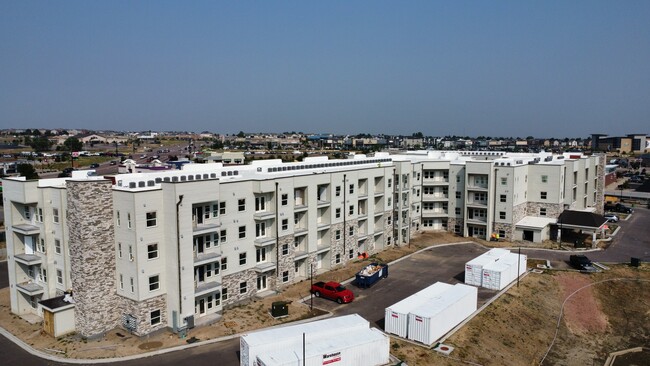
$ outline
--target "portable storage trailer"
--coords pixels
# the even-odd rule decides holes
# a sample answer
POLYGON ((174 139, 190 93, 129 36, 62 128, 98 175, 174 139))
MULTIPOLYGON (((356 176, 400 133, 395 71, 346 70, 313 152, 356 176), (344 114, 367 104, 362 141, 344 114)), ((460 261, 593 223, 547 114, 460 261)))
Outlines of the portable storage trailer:
POLYGON ((424 303, 429 299, 434 298, 453 286, 452 285, 440 282, 436 282, 436 283, 400 301, 385 309, 385 322, 384 327, 386 332, 405 338, 408 336, 409 317, 409 312, 413 309, 424 303))
POLYGON ((522 255, 520 256, 514 253, 509 253, 497 261, 489 264, 483 267, 483 278, 482 287, 494 290, 500 290, 504 288, 522 274, 525 273, 527 264, 527 255, 522 255), (519 268, 519 273, 517 272, 519 268))
MULTIPOLYGON (((346 332, 336 335, 311 337, 307 336, 305 342, 305 354, 304 365, 309 366, 335 365, 340 366, 373 366, 384 365, 390 362, 389 357, 390 341, 388 336, 373 327, 368 329, 346 332)), ((302 343, 298 347, 279 349, 273 352, 256 356, 257 365, 264 366, 303 366, 303 352, 302 343)))
POLYGON ((409 313, 408 339, 416 341, 428 345, 432 344, 459 324, 477 310, 478 288, 462 284, 457 284, 435 298, 429 300, 409 313))
POLYGON ((358 330, 366 330, 370 328, 369 322, 357 314, 342 316, 302 324, 266 329, 243 335, 240 338, 240 366, 253 366, 257 356, 275 351, 279 349, 301 346, 304 332, 308 338, 319 337, 336 336, 358 330))
POLYGON ((484 266, 488 264, 496 261, 511 252, 505 249, 493 248, 487 252, 473 259, 466 263, 465 268, 465 284, 478 286, 482 286, 482 279, 483 275, 482 270, 484 266))

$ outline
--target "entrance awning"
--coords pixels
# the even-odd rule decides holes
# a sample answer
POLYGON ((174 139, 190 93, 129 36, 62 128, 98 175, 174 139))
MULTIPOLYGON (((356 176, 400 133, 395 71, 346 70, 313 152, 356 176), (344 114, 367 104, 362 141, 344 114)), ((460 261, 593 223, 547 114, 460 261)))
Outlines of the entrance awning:
POLYGON ((527 216, 516 223, 516 228, 526 229, 541 230, 546 227, 550 224, 555 224, 557 220, 555 218, 541 217, 527 216))

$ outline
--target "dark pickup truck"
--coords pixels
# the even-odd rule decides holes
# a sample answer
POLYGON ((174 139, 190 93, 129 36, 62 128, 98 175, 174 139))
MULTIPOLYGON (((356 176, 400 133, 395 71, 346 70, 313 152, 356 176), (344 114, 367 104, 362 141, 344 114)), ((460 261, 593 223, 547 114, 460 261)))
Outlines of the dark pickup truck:
POLYGON ((337 282, 316 282, 311 287, 311 292, 317 297, 321 297, 336 301, 340 304, 352 302, 354 298, 354 294, 339 283, 337 282))
POLYGON ((617 204, 605 204, 604 209, 607 211, 623 213, 632 213, 633 211, 631 208, 624 205, 620 203, 615 203, 617 204))
POLYGON ((571 255, 570 258, 570 264, 576 268, 582 271, 592 272, 596 271, 596 270, 592 263, 586 256, 582 255, 571 255))

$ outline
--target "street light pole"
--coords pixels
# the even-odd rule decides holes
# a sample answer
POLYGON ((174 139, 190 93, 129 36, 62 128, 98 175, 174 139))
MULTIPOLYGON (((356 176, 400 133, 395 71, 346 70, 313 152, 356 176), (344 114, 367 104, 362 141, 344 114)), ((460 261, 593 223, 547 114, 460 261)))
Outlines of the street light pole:
POLYGON ((311 290, 313 287, 313 263, 310 262, 310 312, 313 311, 313 293, 311 290))

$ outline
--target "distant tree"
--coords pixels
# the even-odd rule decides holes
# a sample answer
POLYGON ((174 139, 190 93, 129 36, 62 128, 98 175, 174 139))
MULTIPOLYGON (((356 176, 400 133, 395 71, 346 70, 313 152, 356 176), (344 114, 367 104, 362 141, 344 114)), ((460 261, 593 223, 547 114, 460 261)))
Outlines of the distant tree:
POLYGON ((417 133, 413 133, 412 136, 412 137, 417 138, 423 138, 423 133, 421 132, 415 132, 417 133))
POLYGON ((34 168, 31 164, 18 164, 17 168, 17 172, 18 172, 20 176, 23 176, 27 178, 25 179, 39 179, 39 177, 34 168))
POLYGON ((41 136, 41 133, 39 129, 34 129, 32 132, 33 136, 41 136))
POLYGON ((527 135, 526 140, 532 140, 535 138, 532 136, 528 136, 527 135))
POLYGON ((211 146, 212 149, 223 149, 224 146, 222 142, 220 141, 215 141, 211 146))
POLYGON ((68 137, 64 142, 64 147, 69 151, 78 151, 82 150, 83 146, 82 142, 77 138, 75 137, 68 137))
POLYGON ((30 146, 37 152, 49 151, 51 148, 53 143, 45 136, 40 136, 38 137, 33 139, 31 142, 30 146))
POLYGON ((242 131, 240 131, 237 135, 237 137, 241 138, 245 137, 245 133, 242 131))

